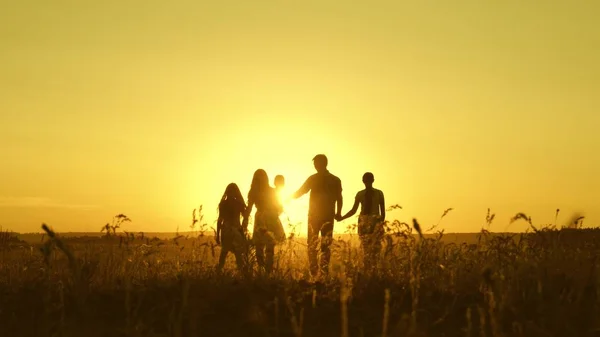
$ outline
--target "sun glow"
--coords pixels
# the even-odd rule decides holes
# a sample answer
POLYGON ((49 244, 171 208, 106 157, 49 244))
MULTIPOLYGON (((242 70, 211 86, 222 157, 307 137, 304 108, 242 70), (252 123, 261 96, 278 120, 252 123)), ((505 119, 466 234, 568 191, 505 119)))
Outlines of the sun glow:
POLYGON ((295 200, 291 198, 293 191, 286 187, 282 187, 277 192, 277 196, 279 201, 283 207, 283 213, 279 216, 288 237, 293 232, 295 236, 302 236, 306 235, 306 220, 308 208, 307 205, 306 200, 295 200))
MULTIPOLYGON (((312 174, 316 173, 311 159, 317 154, 324 153, 329 157, 329 170, 342 179, 345 199, 344 212, 350 207, 354 194, 363 187, 360 178, 366 169, 373 170, 376 161, 370 161, 367 168, 362 161, 354 163, 349 160, 368 157, 368 149, 361 147, 359 142, 354 143, 354 138, 343 134, 329 135, 328 129, 320 124, 311 124, 304 120, 290 118, 284 119, 281 114, 273 112, 268 117, 261 117, 265 124, 260 127, 268 129, 268 133, 258 134, 255 129, 246 127, 257 123, 251 120, 237 120, 230 125, 227 130, 232 136, 218 146, 207 147, 201 142, 186 144, 186 153, 191 154, 199 147, 205 151, 200 159, 192 155, 182 156, 180 160, 173 164, 174 169, 169 171, 171 179, 178 179, 180 193, 172 199, 177 199, 174 207, 179 207, 176 214, 186 214, 199 204, 206 205, 206 219, 216 219, 216 207, 225 188, 229 183, 237 183, 246 202, 254 172, 258 169, 263 169, 267 172, 270 186, 276 187, 275 178, 279 175, 284 176, 284 184, 280 188, 278 197, 283 207, 281 220, 287 235, 294 231, 296 236, 307 236, 307 230, 309 194, 296 199, 290 198, 312 174), (307 138, 305 133, 298 131, 301 127, 306 130, 310 129, 315 134, 307 138)), ((336 224, 333 232, 342 234, 345 230, 345 224, 336 224)), ((248 228, 252 233, 255 209, 253 209, 248 228)), ((277 111, 287 109, 281 106, 277 111)), ((305 110, 310 110, 308 105, 305 110)))

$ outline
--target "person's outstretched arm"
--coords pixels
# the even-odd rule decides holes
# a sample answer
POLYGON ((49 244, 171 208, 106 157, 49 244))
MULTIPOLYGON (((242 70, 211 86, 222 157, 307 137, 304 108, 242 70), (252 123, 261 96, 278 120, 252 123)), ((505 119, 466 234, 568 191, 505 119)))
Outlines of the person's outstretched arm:
POLYGON ((304 183, 292 196, 293 199, 297 199, 309 192, 311 188, 311 177, 309 177, 304 183))
POLYGON ((381 222, 385 222, 386 214, 385 205, 384 194, 381 190, 380 205, 381 222))
POLYGON ((346 219, 355 215, 358 209, 360 202, 358 198, 355 198, 355 201, 353 206, 352 209, 339 219, 338 221, 342 221, 346 219))

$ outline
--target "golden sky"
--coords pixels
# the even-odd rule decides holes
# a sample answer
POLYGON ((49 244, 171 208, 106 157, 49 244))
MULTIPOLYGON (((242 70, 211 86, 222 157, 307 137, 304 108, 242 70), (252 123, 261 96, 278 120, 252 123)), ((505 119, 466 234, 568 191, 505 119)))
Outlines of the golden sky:
MULTIPOLYGON (((271 179, 277 174, 285 175, 290 193, 315 171, 310 160, 317 152, 328 155, 331 171, 342 179, 346 212, 351 206, 365 170, 375 174, 375 187, 384 190, 388 204, 400 204, 403 208, 388 215, 404 221, 416 216, 426 228, 435 223, 445 208, 455 208, 442 223, 446 231, 475 231, 482 227, 488 206, 497 214, 492 230, 525 230, 523 222, 508 226, 509 218, 517 212, 528 213, 536 224, 553 223, 556 207, 562 210, 559 223, 576 211, 586 215, 585 224, 599 224, 600 120, 600 3, 596 1, 363 1, 221 1, 211 4, 201 1, 6 1, 0 13, 0 226, 20 232, 39 231, 43 221, 60 231, 97 231, 116 214, 124 213, 134 220, 126 229, 138 231, 169 231, 189 229, 192 209, 203 203, 209 226, 215 219, 217 204, 228 182, 236 182, 246 196, 254 169, 265 168, 271 179)), ((307 197, 288 205, 292 221, 305 220, 307 197)))

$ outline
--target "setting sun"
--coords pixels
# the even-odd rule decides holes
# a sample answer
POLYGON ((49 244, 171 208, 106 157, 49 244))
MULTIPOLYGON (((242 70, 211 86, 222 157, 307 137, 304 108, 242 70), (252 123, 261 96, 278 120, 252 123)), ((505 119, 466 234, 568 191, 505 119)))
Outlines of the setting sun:
MULTIPOLYGON (((118 212, 129 215, 128 230, 169 232, 188 229, 192 210, 202 205, 206 223, 214 227, 218 204, 227 184, 236 182, 246 199, 254 170, 266 169, 272 186, 275 174, 286 177, 285 194, 293 193, 315 171, 310 158, 321 152, 330 158, 329 170, 342 180, 345 213, 362 186, 361 177, 366 170, 375 173, 375 186, 385 192, 387 203, 404 207, 391 215, 406 222, 415 216, 430 225, 437 222, 442 210, 452 207, 456 210, 442 222, 448 232, 478 231, 489 207, 499 215, 495 230, 525 231, 527 224, 507 225, 513 213, 527 210, 538 223, 553 223, 555 208, 561 208, 565 215, 583 211, 589 224, 599 220, 593 192, 600 189, 600 141, 594 128, 600 124, 598 89, 598 50, 592 42, 598 31, 593 11, 557 5, 542 12, 534 5, 490 4, 438 3, 434 12, 427 3, 390 2, 383 7, 339 2, 339 14, 311 15, 318 8, 308 3, 281 3, 276 11, 266 4, 225 5, 149 3, 141 7, 110 1, 92 10, 82 4, 49 10, 47 3, 31 6, 14 2, 0 12, 0 25, 6 28, 0 58, 1 92, 0 152, 3 156, 0 191, 0 226, 21 232, 37 232, 44 221, 64 231, 95 231, 118 212), (513 18, 509 27, 504 27, 501 17, 513 18), (56 22, 55 11, 66 14, 56 22)), ((284 202, 290 222, 306 226, 308 197, 284 202)), ((334 228, 342 233, 350 219, 334 228)))

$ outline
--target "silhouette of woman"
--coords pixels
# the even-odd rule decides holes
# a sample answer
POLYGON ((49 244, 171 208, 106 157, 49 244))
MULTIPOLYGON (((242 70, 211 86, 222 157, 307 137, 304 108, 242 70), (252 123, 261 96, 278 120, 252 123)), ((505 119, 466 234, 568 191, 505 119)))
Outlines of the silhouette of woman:
POLYGON ((268 273, 272 272, 274 259, 274 249, 277 242, 273 228, 276 228, 279 222, 279 208, 276 201, 277 200, 276 191, 269 184, 268 174, 262 169, 258 169, 254 174, 250 190, 248 196, 248 205, 242 226, 247 230, 248 219, 252 211, 253 206, 256 206, 256 211, 254 219, 254 226, 252 238, 256 251, 257 264, 268 273))
POLYGON ((243 197, 238 187, 234 182, 227 186, 219 204, 219 215, 217 223, 217 229, 216 240, 217 244, 221 244, 221 250, 217 270, 222 270, 228 253, 231 252, 235 255, 237 267, 241 272, 244 268, 244 263, 245 241, 243 229, 239 219, 246 214, 246 205, 243 197))

